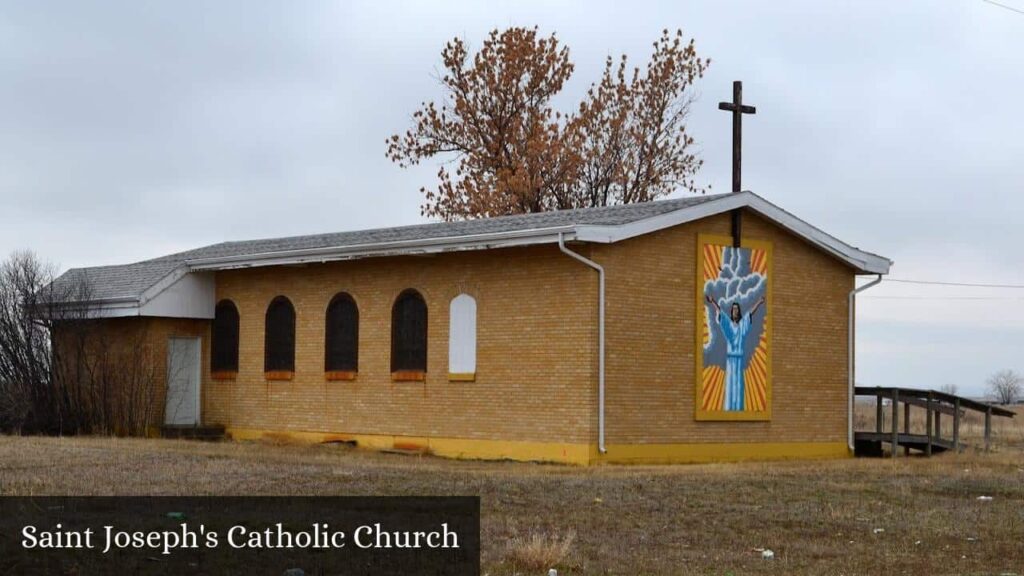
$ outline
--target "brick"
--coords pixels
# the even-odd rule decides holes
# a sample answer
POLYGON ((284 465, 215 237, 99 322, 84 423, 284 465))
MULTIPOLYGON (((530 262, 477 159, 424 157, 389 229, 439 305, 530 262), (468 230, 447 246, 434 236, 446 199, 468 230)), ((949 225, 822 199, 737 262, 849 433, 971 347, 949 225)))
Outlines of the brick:
MULTIPOLYGON (((204 422, 245 429, 532 442, 597 443, 598 292, 596 272, 547 245, 412 257, 385 257, 302 266, 255 268, 217 272, 217 298, 234 300, 240 315, 239 373, 233 382, 209 378, 209 321, 138 318, 105 321, 113 331, 135 324, 145 325, 155 347, 165 347, 170 336, 203 337, 202 413, 204 422), (395 298, 406 288, 418 289, 428 304, 428 370, 425 382, 392 382, 390 371, 390 312, 395 298), (360 317, 359 372, 355 381, 326 381, 324 371, 324 326, 327 303, 340 291, 348 292, 358 304, 360 317), (266 381, 263 371, 264 314, 269 303, 277 294, 289 297, 296 309, 296 355, 293 381, 266 381), (448 304, 462 291, 477 298, 477 374, 474 382, 448 382, 448 304)), ((603 264, 607 272, 607 441, 614 444, 796 442, 844 442, 846 437, 847 295, 854 284, 854 270, 773 224, 748 211, 744 220, 744 237, 773 242, 773 339, 772 420, 764 422, 697 422, 694 417, 696 248, 698 233, 729 235, 729 215, 719 215, 609 245, 575 245, 573 249, 603 264)))

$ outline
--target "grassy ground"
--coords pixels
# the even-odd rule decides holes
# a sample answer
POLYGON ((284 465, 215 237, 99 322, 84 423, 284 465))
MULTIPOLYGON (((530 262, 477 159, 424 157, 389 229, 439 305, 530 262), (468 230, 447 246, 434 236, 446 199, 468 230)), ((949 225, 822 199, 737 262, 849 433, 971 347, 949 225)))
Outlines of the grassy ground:
POLYGON ((481 495, 484 574, 545 574, 551 562, 564 574, 1024 574, 1024 454, 1015 442, 1001 443, 993 454, 949 454, 930 459, 914 458, 648 467, 608 467, 582 468, 548 465, 451 461, 433 458, 370 453, 343 447, 228 442, 212 444, 163 440, 0 437, 0 495, 221 495, 280 494, 481 495), (762 560, 759 548, 774 550, 775 560, 762 560))

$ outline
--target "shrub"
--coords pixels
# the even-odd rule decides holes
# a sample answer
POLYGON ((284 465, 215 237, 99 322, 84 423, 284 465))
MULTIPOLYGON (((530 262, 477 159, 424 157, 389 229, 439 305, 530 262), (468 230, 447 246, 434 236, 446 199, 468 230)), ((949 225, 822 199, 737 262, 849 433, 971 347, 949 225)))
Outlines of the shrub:
POLYGON ((509 562, 519 567, 534 570, 540 570, 549 569, 560 564, 567 556, 575 539, 575 532, 571 531, 561 536, 537 532, 525 537, 519 536, 512 538, 509 542, 506 558, 509 562))

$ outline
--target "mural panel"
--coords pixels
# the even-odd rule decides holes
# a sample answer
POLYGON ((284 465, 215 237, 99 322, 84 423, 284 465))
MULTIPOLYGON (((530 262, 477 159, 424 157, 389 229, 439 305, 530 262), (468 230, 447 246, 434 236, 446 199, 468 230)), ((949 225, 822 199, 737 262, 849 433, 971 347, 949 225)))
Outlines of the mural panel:
POLYGON ((731 238, 701 235, 698 242, 697 365, 696 416, 698 420, 768 420, 771 414, 771 246, 768 242, 744 241, 741 248, 733 248, 731 238))

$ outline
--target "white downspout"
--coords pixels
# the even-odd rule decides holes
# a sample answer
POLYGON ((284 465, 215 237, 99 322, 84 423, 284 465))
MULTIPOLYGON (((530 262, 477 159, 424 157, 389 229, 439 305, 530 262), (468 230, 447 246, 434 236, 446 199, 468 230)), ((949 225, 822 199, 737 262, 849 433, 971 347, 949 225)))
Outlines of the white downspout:
POLYGON ((855 299, 856 295, 878 284, 883 280, 880 273, 876 279, 850 291, 848 298, 848 400, 848 447, 851 452, 855 450, 854 439, 854 410, 855 388, 855 361, 854 354, 855 332, 855 299))
POLYGON ((598 449, 601 454, 606 453, 605 438, 605 272, 602 266, 567 248, 564 242, 564 233, 559 233, 558 244, 561 251, 579 261, 596 270, 599 275, 599 336, 598 399, 598 449))

